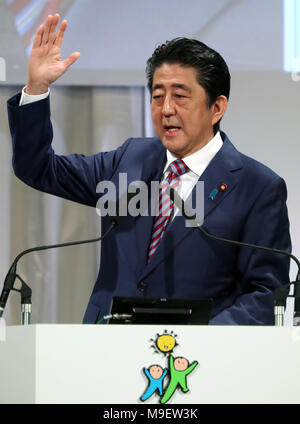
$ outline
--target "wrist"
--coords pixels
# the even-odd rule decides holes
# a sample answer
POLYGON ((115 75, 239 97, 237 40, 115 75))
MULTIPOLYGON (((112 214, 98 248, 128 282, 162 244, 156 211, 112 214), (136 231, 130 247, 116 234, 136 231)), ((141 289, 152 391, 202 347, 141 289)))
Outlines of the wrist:
POLYGON ((26 86, 24 90, 26 94, 31 95, 38 95, 43 94, 48 92, 49 86, 49 85, 41 83, 32 83, 28 81, 27 82, 26 86))

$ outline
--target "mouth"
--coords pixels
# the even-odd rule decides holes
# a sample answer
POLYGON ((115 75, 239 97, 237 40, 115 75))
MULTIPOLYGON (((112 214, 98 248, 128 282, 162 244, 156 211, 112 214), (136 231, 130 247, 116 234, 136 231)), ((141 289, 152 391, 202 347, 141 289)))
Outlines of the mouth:
POLYGON ((178 133, 181 129, 181 127, 177 126, 169 125, 165 125, 163 126, 165 135, 169 136, 173 136, 177 134, 178 134, 178 133))

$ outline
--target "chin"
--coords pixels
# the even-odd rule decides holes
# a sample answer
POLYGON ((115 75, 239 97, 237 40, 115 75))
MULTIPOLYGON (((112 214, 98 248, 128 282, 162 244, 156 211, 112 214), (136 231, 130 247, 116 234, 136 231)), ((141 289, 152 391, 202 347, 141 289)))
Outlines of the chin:
POLYGON ((171 152, 173 154, 179 157, 180 156, 183 154, 184 150, 184 146, 180 145, 180 143, 164 139, 162 141, 165 148, 171 152))

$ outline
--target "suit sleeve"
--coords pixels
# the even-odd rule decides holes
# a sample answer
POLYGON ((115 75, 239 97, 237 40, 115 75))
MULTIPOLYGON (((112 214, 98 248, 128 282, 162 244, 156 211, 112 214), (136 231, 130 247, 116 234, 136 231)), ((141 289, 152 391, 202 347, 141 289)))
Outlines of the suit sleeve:
POLYGON ((8 115, 13 147, 13 166, 15 174, 18 178, 33 188, 90 206, 95 206, 97 200, 96 185, 103 180, 109 180, 115 171, 127 147, 129 140, 115 151, 100 153, 90 156, 85 156, 80 154, 62 155, 56 155, 51 145, 53 137, 53 132, 50 117, 50 103, 49 98, 25 105, 19 107, 20 93, 8 100, 8 115))
MULTIPOLYGON (((289 282, 289 258, 283 255, 271 253, 246 247, 239 247, 237 254, 236 275, 236 289, 228 299, 227 306, 211 319, 210 324, 221 325, 252 325, 274 325, 274 290, 281 285, 289 282)), ((289 232, 289 223, 286 204, 287 193, 285 182, 278 176, 266 185, 254 203, 248 215, 240 241, 291 252, 291 242, 289 232)))

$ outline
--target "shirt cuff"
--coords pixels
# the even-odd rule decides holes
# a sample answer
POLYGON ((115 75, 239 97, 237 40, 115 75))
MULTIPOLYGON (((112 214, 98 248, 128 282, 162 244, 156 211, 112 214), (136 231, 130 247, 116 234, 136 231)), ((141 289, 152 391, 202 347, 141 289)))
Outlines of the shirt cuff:
POLYGON ((48 87, 48 91, 45 93, 37 95, 30 95, 25 92, 26 85, 22 90, 21 98, 20 101, 19 106, 20 106, 38 101, 47 98, 50 92, 50 90, 48 87))

